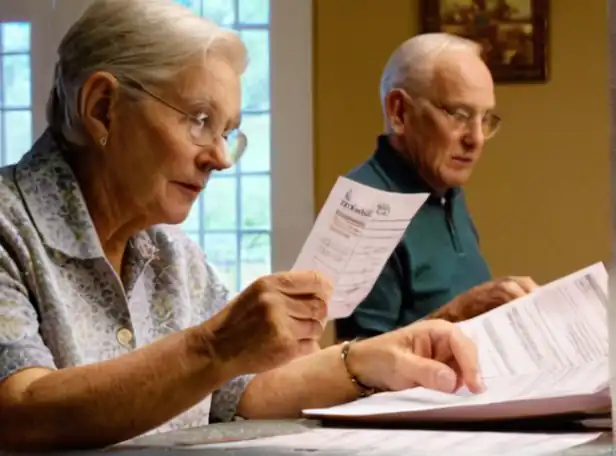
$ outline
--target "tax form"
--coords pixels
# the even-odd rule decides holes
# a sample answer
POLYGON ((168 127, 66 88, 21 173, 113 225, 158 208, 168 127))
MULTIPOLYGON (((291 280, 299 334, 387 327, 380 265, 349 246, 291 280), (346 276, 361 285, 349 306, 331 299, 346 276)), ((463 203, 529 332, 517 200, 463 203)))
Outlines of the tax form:
POLYGON ((334 291, 328 307, 328 319, 348 317, 371 290, 387 261, 399 243, 414 216, 427 199, 428 194, 406 194, 387 192, 363 185, 341 176, 333 188, 314 225, 293 267, 294 270, 317 270, 332 282, 334 291))
POLYGON ((529 295, 458 325, 477 344, 481 371, 486 385, 486 392, 474 395, 463 389, 451 395, 422 388, 380 394, 337 407, 304 411, 307 416, 321 418, 346 418, 394 421, 469 421, 534 417, 601 410, 610 405, 609 388, 607 305, 607 273, 601 262, 544 286, 529 295))
POLYGON ((554 453, 595 440, 599 437, 600 433, 567 433, 561 434, 527 433, 398 430, 352 429, 314 429, 303 433, 265 438, 249 441, 187 447, 187 450, 223 448, 229 450, 254 450, 250 453, 235 452, 231 454, 281 454, 280 450, 287 450, 283 454, 309 454, 314 456, 329 455, 379 456, 388 455, 447 455, 497 455, 501 456, 516 455, 535 456, 554 453))
POLYGON ((580 366, 588 362, 607 360, 609 342, 607 320, 607 271, 601 262, 588 267, 543 286, 537 292, 457 325, 477 344, 482 373, 485 378, 522 374, 550 368, 562 368, 580 366))

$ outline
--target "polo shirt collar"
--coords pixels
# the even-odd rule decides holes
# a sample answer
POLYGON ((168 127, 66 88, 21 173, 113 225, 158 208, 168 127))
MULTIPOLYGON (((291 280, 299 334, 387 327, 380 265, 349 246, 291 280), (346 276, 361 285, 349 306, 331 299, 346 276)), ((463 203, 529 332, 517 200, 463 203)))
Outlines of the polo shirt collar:
MULTIPOLYGON (((441 204, 442 200, 442 196, 436 193, 425 181, 420 175, 418 169, 410 162, 402 157, 399 152, 392 147, 387 135, 379 135, 377 142, 377 148, 374 154, 374 159, 398 188, 402 193, 429 193, 429 202, 441 204)), ((445 199, 450 200, 456 197, 460 191, 460 187, 455 187, 448 190, 445 195, 445 199)))

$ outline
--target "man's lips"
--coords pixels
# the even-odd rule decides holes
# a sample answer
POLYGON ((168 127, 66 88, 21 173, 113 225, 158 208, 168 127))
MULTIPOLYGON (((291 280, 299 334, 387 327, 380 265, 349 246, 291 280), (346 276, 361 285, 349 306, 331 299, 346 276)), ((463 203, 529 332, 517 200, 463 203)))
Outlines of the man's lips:
POLYGON ((473 163, 473 159, 469 157, 465 157, 457 156, 451 158, 457 162, 465 164, 469 164, 473 163))

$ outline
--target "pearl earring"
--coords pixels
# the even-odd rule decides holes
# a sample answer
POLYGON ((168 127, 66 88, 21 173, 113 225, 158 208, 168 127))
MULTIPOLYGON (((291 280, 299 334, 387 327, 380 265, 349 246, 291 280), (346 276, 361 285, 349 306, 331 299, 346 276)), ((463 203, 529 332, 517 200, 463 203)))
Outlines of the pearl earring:
POLYGON ((104 137, 101 137, 100 141, 100 145, 103 147, 105 147, 107 143, 107 136, 102 136, 104 137))

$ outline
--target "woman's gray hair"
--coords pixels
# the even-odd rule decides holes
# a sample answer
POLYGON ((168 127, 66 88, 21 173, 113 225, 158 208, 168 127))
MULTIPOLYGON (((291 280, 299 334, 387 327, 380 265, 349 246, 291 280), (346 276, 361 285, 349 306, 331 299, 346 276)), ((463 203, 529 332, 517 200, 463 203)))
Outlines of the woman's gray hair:
POLYGON ((438 59, 448 52, 456 51, 469 52, 478 56, 481 56, 481 46, 473 41, 446 33, 426 33, 414 37, 401 44, 390 57, 383 71, 380 83, 380 98, 384 108, 385 99, 388 93, 395 89, 404 89, 412 93, 424 93, 431 82, 438 59))
POLYGON ((85 145, 85 135, 81 124, 78 103, 81 88, 89 76, 98 71, 109 72, 117 77, 136 81, 145 85, 154 85, 169 81, 187 65, 207 54, 225 59, 240 76, 245 71, 248 61, 246 47, 234 32, 222 28, 210 21, 194 14, 188 9, 169 0, 94 0, 81 17, 69 30, 60 44, 53 85, 47 106, 47 120, 52 130, 74 145, 85 145))

